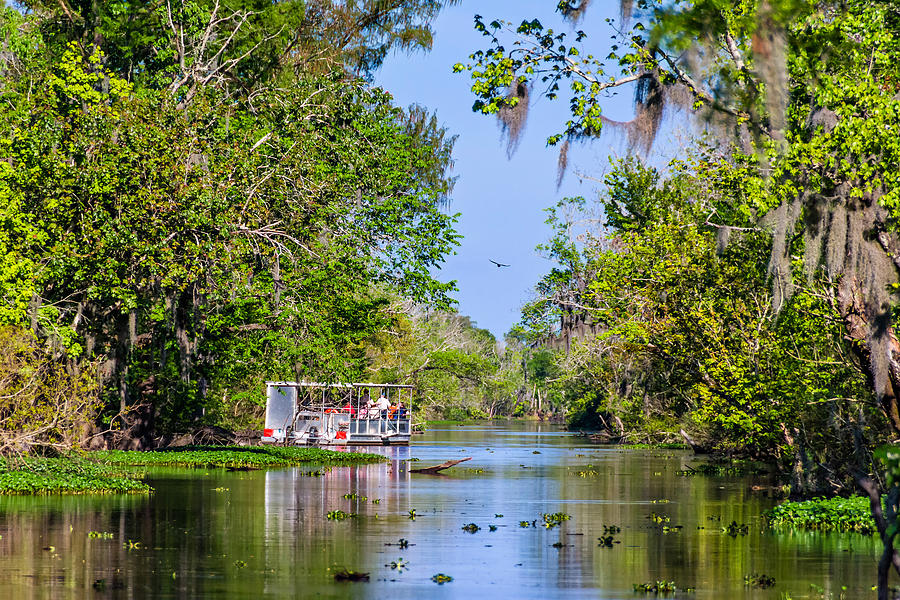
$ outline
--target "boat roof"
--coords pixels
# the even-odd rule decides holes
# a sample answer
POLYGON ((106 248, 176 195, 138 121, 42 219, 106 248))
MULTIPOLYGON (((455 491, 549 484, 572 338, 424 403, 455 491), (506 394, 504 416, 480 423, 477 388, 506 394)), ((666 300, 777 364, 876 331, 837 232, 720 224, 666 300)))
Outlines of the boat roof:
POLYGON ((402 384, 373 383, 369 382, 341 383, 298 382, 275 382, 267 381, 266 386, 293 387, 328 388, 361 388, 366 387, 389 388, 411 389, 416 387, 412 385, 402 384))

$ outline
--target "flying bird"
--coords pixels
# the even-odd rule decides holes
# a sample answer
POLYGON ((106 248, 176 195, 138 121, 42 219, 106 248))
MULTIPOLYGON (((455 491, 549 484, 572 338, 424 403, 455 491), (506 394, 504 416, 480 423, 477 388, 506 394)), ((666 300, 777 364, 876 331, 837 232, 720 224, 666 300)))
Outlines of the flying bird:
POLYGON ((508 267, 511 265, 507 264, 500 263, 491 259, 488 260, 499 268, 502 267, 508 267))

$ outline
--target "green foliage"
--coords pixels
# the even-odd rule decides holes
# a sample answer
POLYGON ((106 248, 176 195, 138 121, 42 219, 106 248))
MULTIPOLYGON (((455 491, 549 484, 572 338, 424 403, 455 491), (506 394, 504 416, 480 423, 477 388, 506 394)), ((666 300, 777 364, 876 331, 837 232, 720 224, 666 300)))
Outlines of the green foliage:
POLYGON ((836 497, 827 499, 819 498, 797 502, 785 502, 767 511, 764 516, 771 527, 820 531, 855 532, 870 536, 877 532, 869 507, 869 499, 857 495, 847 498, 836 497))
POLYGON ((380 455, 351 452, 339 452, 316 448, 269 446, 248 447, 244 446, 224 447, 187 447, 156 451, 94 451, 85 455, 88 460, 104 465, 129 466, 163 466, 201 468, 261 468, 309 464, 313 463, 330 466, 344 466, 382 462, 387 459, 380 455))

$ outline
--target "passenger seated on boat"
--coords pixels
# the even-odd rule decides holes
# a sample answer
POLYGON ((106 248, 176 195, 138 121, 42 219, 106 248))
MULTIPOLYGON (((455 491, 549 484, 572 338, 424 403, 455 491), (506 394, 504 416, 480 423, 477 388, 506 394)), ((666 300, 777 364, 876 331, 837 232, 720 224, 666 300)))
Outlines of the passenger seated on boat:
POLYGON ((349 401, 348 400, 347 404, 342 407, 342 411, 345 412, 349 413, 352 418, 356 415, 356 409, 351 405, 353 404, 349 401))
POLYGON ((394 419, 396 415, 398 410, 398 406, 394 404, 392 404, 389 409, 388 415, 388 419, 394 419))
POLYGON ((400 419, 405 419, 407 416, 407 410, 403 403, 402 402, 398 402, 397 409, 397 418, 400 419))
POLYGON ((361 416, 368 419, 377 418, 379 412, 376 401, 370 398, 369 398, 366 404, 366 408, 361 416))
POLYGON ((383 393, 382 393, 376 402, 375 407, 377 412, 377 416, 383 417, 387 417, 388 411, 390 407, 390 403, 383 393))

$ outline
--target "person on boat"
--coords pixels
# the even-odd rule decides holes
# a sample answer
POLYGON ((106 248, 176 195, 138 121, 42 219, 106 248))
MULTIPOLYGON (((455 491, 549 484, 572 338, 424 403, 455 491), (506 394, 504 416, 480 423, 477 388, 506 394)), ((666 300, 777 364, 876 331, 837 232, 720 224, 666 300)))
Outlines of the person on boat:
POLYGON ((397 407, 397 419, 403 419, 407 418, 407 410, 405 406, 402 401, 399 401, 397 407))
POLYGON ((346 404, 342 407, 343 412, 349 413, 351 417, 355 417, 356 413, 356 409, 352 406, 352 403, 349 399, 346 404))
POLYGON ((375 404, 377 415, 383 418, 387 417, 388 411, 390 408, 390 404, 389 400, 385 396, 383 391, 375 404))
POLYGON ((365 417, 368 419, 375 419, 378 415, 378 402, 369 398, 368 402, 366 402, 366 408, 365 417))

